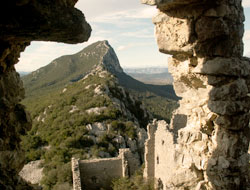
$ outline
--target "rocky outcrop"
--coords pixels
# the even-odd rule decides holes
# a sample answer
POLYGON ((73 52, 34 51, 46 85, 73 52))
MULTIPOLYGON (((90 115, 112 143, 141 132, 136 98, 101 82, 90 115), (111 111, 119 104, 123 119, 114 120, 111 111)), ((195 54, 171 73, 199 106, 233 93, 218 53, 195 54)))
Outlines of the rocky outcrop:
POLYGON ((247 152, 249 143, 249 97, 250 86, 249 69, 250 60, 242 57, 243 49, 242 37, 244 32, 243 24, 244 18, 241 1, 218 0, 214 1, 184 0, 142 0, 143 3, 158 6, 159 14, 153 19, 156 29, 156 36, 160 52, 174 55, 168 62, 169 69, 174 79, 174 87, 177 95, 181 97, 180 106, 175 112, 170 126, 165 129, 172 141, 168 146, 161 149, 167 154, 166 159, 171 158, 171 169, 166 168, 168 176, 157 176, 162 179, 159 183, 159 189, 178 190, 189 189, 226 190, 249 189, 248 173, 249 159, 247 152))
POLYGON ((41 167, 41 166, 43 162, 42 160, 38 160, 36 161, 32 161, 27 164, 25 164, 23 168, 20 172, 19 175, 24 179, 32 184, 39 184, 39 186, 43 175, 43 167, 41 167))
POLYGON ((31 40, 38 40, 53 41, 69 43, 76 43, 85 41, 89 38, 91 30, 90 26, 86 22, 84 16, 80 11, 74 8, 75 0, 60 0, 52 1, 48 0, 42 1, 20 0, 12 0, 7 2, 2 3, 0 9, 0 62, 0 131, 0 189, 30 189, 19 178, 17 175, 24 165, 24 155, 20 147, 20 136, 26 133, 31 127, 31 121, 23 106, 19 103, 24 97, 24 90, 19 75, 15 72, 14 64, 17 63, 21 52, 29 45, 31 40))
POLYGON ((103 55, 102 63, 107 70, 112 73, 122 73, 123 71, 123 70, 120 65, 119 61, 114 50, 110 45, 108 42, 109 41, 103 41, 104 47, 106 48, 106 52, 104 56, 103 55))

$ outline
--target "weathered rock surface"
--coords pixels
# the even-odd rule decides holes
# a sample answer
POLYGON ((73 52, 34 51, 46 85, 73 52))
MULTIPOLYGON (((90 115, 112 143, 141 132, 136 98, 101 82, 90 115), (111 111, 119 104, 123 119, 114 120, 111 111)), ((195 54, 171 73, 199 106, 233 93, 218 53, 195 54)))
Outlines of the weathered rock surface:
POLYGON ((41 160, 36 160, 38 161, 34 161, 30 162, 24 166, 22 170, 20 171, 19 175, 24 179, 32 184, 40 184, 40 182, 42 178, 43 172, 42 174, 43 168, 42 169, 41 165, 43 161, 41 160))
MULTIPOLYGON (((177 95, 182 97, 179 108, 175 112, 170 126, 160 127, 160 132, 155 135, 164 134, 168 147, 158 144, 155 151, 162 152, 161 159, 172 166, 162 165, 158 170, 156 166, 155 174, 159 189, 178 190, 190 189, 223 190, 249 189, 249 158, 247 153, 249 142, 249 90, 249 72, 250 59, 242 57, 243 47, 242 38, 244 31, 243 23, 244 19, 243 10, 240 1, 219 0, 215 1, 183 0, 142 0, 143 3, 157 6, 159 10, 158 14, 153 20, 156 26, 156 36, 160 52, 174 55, 168 64, 174 79, 174 87, 177 95), (161 168, 167 172, 161 172, 161 168)), ((155 157, 155 162, 159 161, 155 157)))
POLYGON ((17 175, 24 165, 24 155, 20 147, 20 135, 24 135, 31 125, 31 121, 23 106, 18 103, 24 98, 24 90, 19 75, 15 72, 14 64, 17 63, 21 52, 29 45, 31 40, 44 40, 71 43, 76 43, 86 41, 90 35, 91 29, 85 20, 84 15, 78 10, 73 7, 76 1, 66 0, 49 1, 13 0, 1 3, 0 12, 0 79, 0 135, 0 189, 30 189, 17 175))

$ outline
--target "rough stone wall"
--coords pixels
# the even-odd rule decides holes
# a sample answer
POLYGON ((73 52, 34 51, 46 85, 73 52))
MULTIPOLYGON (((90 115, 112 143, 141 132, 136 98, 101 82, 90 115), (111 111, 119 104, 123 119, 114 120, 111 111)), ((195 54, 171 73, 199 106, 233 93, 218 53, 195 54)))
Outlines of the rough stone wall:
POLYGON ((72 158, 71 161, 72 174, 73 182, 73 190, 82 190, 81 180, 80 171, 79 163, 79 159, 72 158))
POLYGON ((250 63, 249 59, 242 57, 243 49, 242 37, 244 32, 243 24, 244 16, 240 0, 170 0, 142 0, 143 3, 157 6, 160 12, 153 20, 156 28, 155 32, 160 52, 174 55, 168 62, 169 70, 173 75, 176 94, 181 97, 180 106, 173 115, 171 124, 167 129, 169 142, 169 147, 166 153, 165 162, 171 164, 171 168, 166 167, 167 175, 162 177, 162 184, 158 189, 179 190, 197 189, 218 190, 244 190, 250 187, 248 178, 249 158, 247 153, 249 141, 249 119, 250 63))
POLYGON ((156 119, 152 124, 148 124, 147 128, 148 138, 145 142, 145 147, 144 160, 145 166, 144 170, 143 177, 148 179, 153 178, 151 179, 155 178, 155 133, 157 129, 156 119))
POLYGON ((80 168, 81 181, 82 185, 82 190, 95 190, 103 188, 104 189, 110 189, 110 187, 111 183, 114 178, 125 177, 124 175, 123 177, 123 169, 122 167, 123 163, 121 158, 117 157, 117 158, 98 159, 90 160, 82 160, 79 162, 80 168))
MULTIPOLYGON (((174 171, 176 166, 175 167, 174 153, 173 136, 169 133, 168 129, 169 127, 165 121, 159 121, 156 125, 157 130, 155 133, 155 152, 154 156, 155 162, 155 186, 159 188, 164 190, 168 190, 169 189, 167 185, 166 186, 166 182, 168 179, 169 175, 169 171, 174 171)), ((179 174, 177 172, 176 175, 180 178, 179 174)), ((175 175, 173 179, 170 180, 176 180, 175 175)))
POLYGON ((46 0, 42 1, 24 0, 9 0, 1 3, 0 10, 0 189, 17 190, 30 188, 17 176, 24 164, 24 154, 20 147, 20 135, 24 135, 31 126, 31 121, 29 116, 20 102, 24 97, 24 89, 18 73, 16 73, 14 66, 18 61, 21 52, 29 45, 32 40, 36 40, 53 41, 69 43, 76 43, 86 41, 90 35, 91 29, 85 20, 84 15, 78 10, 73 7, 77 0, 46 0))
POLYGON ((119 149, 119 157, 121 157, 123 161, 123 166, 122 164, 123 172, 123 176, 131 176, 140 168, 141 164, 139 159, 138 154, 132 153, 130 149, 129 148, 125 148, 123 149, 119 149))
POLYGON ((138 159, 133 154, 129 149, 119 149, 119 156, 114 158, 108 158, 88 160, 83 160, 77 161, 79 160, 72 159, 73 186, 73 190, 84 190, 89 189, 87 190, 106 189, 111 189, 112 179, 133 175, 135 171, 139 169, 140 163, 138 159), (79 181, 79 175, 80 177, 80 184, 79 181))

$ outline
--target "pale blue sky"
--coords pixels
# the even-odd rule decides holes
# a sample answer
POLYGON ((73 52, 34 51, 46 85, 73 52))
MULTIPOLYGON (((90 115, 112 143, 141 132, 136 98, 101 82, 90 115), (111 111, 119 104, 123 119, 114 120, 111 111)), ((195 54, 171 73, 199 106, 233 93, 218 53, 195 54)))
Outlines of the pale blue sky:
MULTIPOLYGON (((167 60, 168 56, 159 52, 155 41, 154 32, 154 26, 152 23, 152 18, 157 12, 156 8, 149 6, 140 4, 140 0, 79 0, 76 6, 78 8, 84 13, 93 30, 91 37, 87 43, 73 45, 51 42, 32 42, 30 46, 26 48, 25 52, 21 54, 20 62, 16 66, 17 71, 21 71, 30 72, 48 64, 54 59, 60 56, 75 53, 81 50, 88 45, 99 40, 108 40, 117 53, 120 63, 122 67, 146 67, 150 66, 167 67, 167 60)), ((246 16, 244 41, 245 45, 245 55, 250 57, 250 0, 243 0, 243 4, 246 16)))

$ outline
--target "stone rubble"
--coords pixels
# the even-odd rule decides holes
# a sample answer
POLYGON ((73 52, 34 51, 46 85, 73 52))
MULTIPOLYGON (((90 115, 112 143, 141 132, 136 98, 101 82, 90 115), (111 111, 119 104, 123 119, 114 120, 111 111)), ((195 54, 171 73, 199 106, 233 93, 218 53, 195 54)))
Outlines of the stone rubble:
POLYGON ((41 160, 35 160, 37 161, 32 161, 25 165, 21 171, 20 171, 19 175, 24 179, 32 184, 37 184, 42 185, 40 184, 43 174, 43 167, 42 169, 41 165, 43 161, 41 160))

